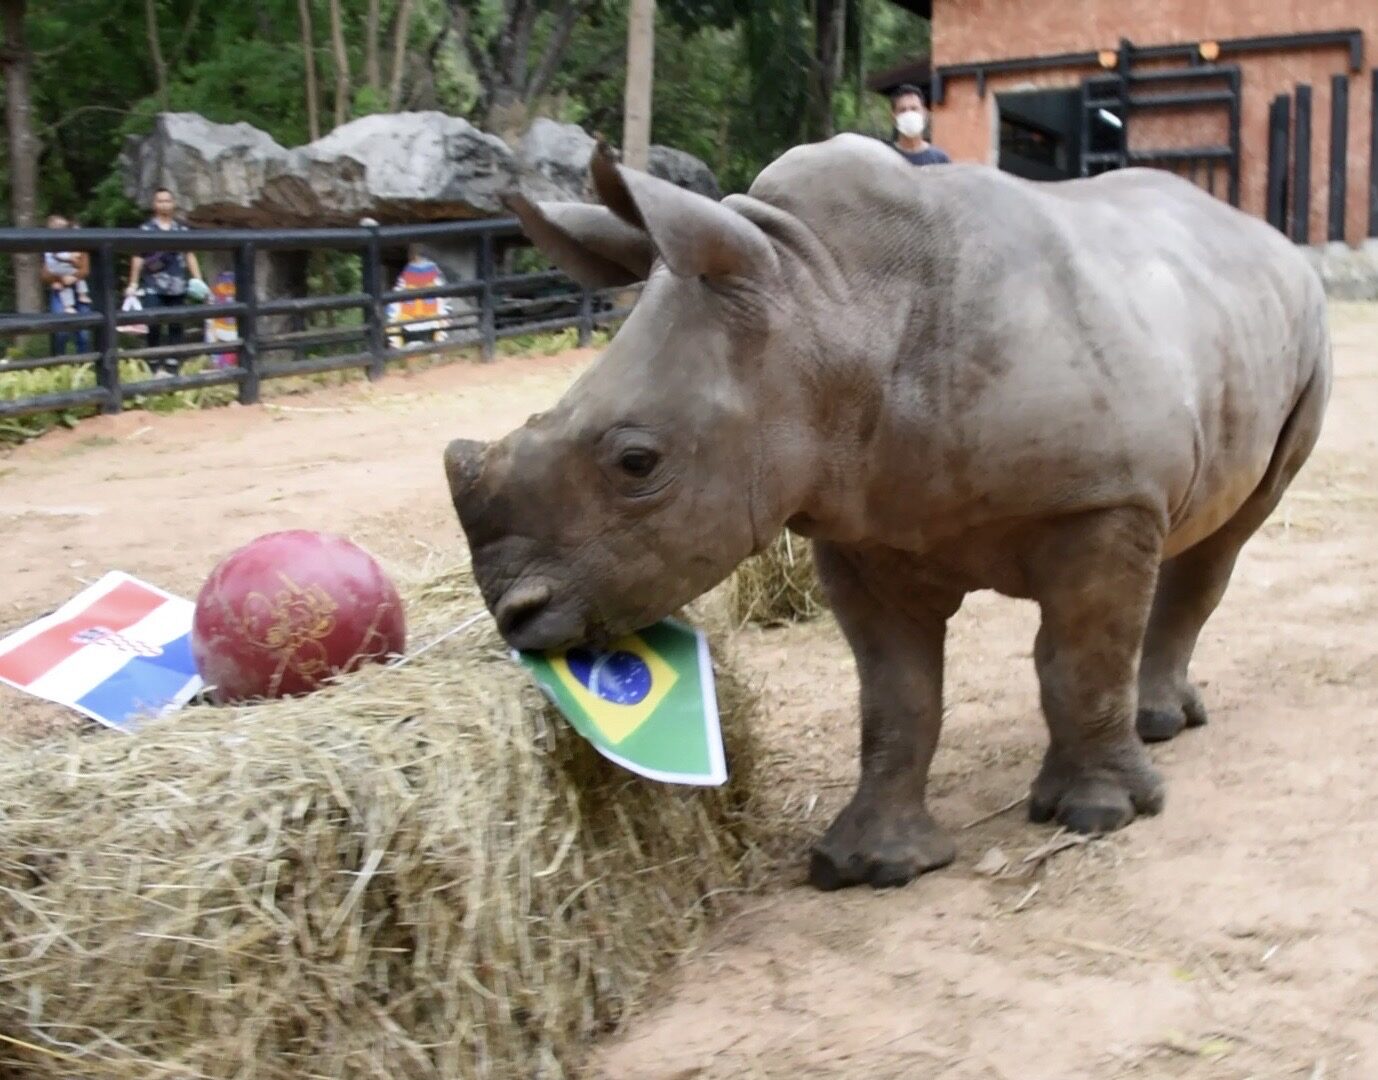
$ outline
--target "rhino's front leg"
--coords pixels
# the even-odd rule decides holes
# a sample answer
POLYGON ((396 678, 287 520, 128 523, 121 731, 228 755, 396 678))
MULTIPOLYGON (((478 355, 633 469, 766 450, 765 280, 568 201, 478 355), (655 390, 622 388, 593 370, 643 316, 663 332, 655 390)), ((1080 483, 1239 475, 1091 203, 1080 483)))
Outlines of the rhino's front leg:
POLYGON ((1091 833, 1119 829, 1140 813, 1155 814, 1163 804, 1163 785, 1135 730, 1138 664, 1159 566, 1162 533, 1149 512, 1125 508, 1083 515, 1052 525, 1036 543, 1029 563, 1042 616, 1034 651, 1050 745, 1030 796, 1030 819, 1039 822, 1053 819, 1074 832, 1091 833))
POLYGON ((867 565, 858 557, 815 544, 815 556, 834 611, 854 653, 860 678, 861 720, 860 780, 854 796, 813 849, 809 874, 811 884, 826 891, 865 882, 877 887, 903 885, 923 872, 946 865, 955 858, 955 843, 930 817, 925 802, 926 784, 942 721, 942 670, 946 621, 960 603, 960 595, 898 595, 893 580, 888 590, 867 588, 867 565))

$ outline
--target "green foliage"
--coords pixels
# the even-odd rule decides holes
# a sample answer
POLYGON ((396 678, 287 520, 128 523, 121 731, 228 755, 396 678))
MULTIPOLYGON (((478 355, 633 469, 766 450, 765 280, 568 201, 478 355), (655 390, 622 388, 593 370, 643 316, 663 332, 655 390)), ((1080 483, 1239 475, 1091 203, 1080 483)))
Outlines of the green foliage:
MULTIPOLYGON (((498 339, 495 350, 499 356, 553 356, 579 347, 577 327, 570 327, 563 330, 512 336, 498 339)), ((599 329, 592 333, 589 348, 604 348, 611 339, 611 331, 599 329)))
MULTIPOLYGON (((28 28, 33 57, 33 116, 40 147, 40 215, 57 209, 88 225, 132 225, 143 215, 125 196, 119 155, 127 139, 146 134, 159 110, 196 111, 218 122, 248 122, 290 147, 307 140, 305 59, 297 0, 153 0, 159 46, 167 69, 166 103, 160 95, 149 43, 144 0, 29 0, 28 28)), ((716 171, 725 190, 742 190, 780 151, 809 136, 816 79, 814 0, 659 0, 652 139, 698 155, 716 171)), ((402 108, 435 108, 478 120, 484 107, 482 82, 455 27, 455 12, 462 8, 478 52, 492 59, 502 51, 503 22, 517 0, 413 0, 403 61, 402 108)), ((580 20, 536 112, 581 124, 620 142, 624 91, 627 0, 595 0, 580 20)), ((831 103, 837 127, 884 136, 890 132, 886 102, 861 88, 860 77, 928 47, 928 24, 887 0, 839 0, 847 4, 845 66, 831 103)), ((355 117, 388 109, 394 30, 402 0, 381 0, 380 87, 366 86, 364 67, 367 0, 340 0, 353 90, 345 114, 355 117)), ((321 126, 328 131, 334 115, 335 72, 327 4, 310 0, 321 126)), ((561 0, 529 0, 539 15, 533 25, 526 68, 533 71, 557 23, 561 0)), ((6 307, 11 285, 9 261, 0 259, 0 308, 6 307)), ((0 144, 0 185, 7 185, 6 149, 0 144)))
MULTIPOLYGON (((83 364, 23 371, 6 371, 0 365, 0 403, 36 396, 90 388, 96 385, 93 365, 83 364)), ((162 413, 227 404, 237 396, 234 386, 215 386, 174 392, 146 397, 137 397, 126 403, 125 407, 162 413)), ((0 420, 0 444, 26 441, 58 426, 73 427, 80 418, 93 415, 99 410, 89 406, 35 414, 25 417, 0 420)), ((145 361, 129 359, 120 362, 120 376, 122 381, 131 383, 151 379, 152 373, 145 361)), ((183 365, 183 372, 190 374, 206 369, 206 360, 195 359, 183 365)))

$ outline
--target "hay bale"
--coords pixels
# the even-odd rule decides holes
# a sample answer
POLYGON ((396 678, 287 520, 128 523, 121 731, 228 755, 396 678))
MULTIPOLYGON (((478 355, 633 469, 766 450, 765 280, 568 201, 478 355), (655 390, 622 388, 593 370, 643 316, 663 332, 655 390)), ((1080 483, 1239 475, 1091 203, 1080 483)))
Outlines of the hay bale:
MULTIPOLYGON (((755 702, 715 647, 720 704, 732 781, 721 790, 675 788, 643 781, 604 761, 545 705, 483 619, 408 664, 364 670, 306 699, 232 708, 193 707, 128 739, 102 732, 36 746, 6 746, 0 759, 0 1060, 26 1077, 176 1078, 559 1078, 572 1076, 591 1035, 615 1026, 671 957, 690 943, 722 894, 742 889, 755 859, 744 798, 753 754, 746 724, 755 702)), ((450 573, 405 589, 414 642, 428 641, 481 607, 469 576, 450 573)))
POLYGON ((813 619, 826 610, 826 604, 808 541, 784 531, 766 550, 742 563, 731 578, 728 591, 728 606, 738 627, 750 622, 765 626, 775 626, 813 619))

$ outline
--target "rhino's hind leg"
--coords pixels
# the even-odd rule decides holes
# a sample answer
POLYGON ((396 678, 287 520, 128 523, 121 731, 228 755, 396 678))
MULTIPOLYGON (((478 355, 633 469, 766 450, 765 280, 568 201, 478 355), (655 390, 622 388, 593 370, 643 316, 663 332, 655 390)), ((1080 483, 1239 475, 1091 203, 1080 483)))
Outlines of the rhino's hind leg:
POLYGON ((1323 356, 1282 430, 1271 463, 1261 483, 1228 522, 1196 546, 1163 563, 1147 630, 1139 680, 1138 734, 1146 742, 1164 741, 1177 735, 1185 728, 1205 725, 1207 714, 1198 692, 1188 679, 1188 668, 1202 628, 1223 597, 1240 550, 1274 510, 1317 441, 1330 384, 1329 365, 1323 356))
POLYGON ((1041 607, 1042 620, 1034 648, 1042 702, 1051 743, 1030 795, 1030 819, 1041 822, 1053 819, 1076 832, 1105 832, 1125 826, 1139 813, 1154 814, 1163 806, 1163 785, 1135 731, 1136 674, 1160 559, 1161 530, 1151 515, 1135 508, 1086 514, 1054 524, 1035 548, 1031 564, 1035 596, 1041 607))
POLYGON ((873 592, 865 583, 866 568, 849 553, 845 555, 822 543, 815 543, 814 554, 833 609, 855 655, 861 686, 861 745, 860 778, 855 794, 813 849, 809 871, 810 884, 825 891, 866 882, 876 887, 902 885, 928 870, 949 864, 955 857, 955 842, 931 819, 926 806, 926 784, 942 721, 942 668, 946 620, 960 603, 960 597, 922 598, 899 606, 893 602, 896 590, 873 592))
POLYGON ((1163 563, 1145 640, 1139 679, 1139 695, 1136 725, 1140 738, 1147 743, 1169 740, 1186 728, 1204 726, 1208 717, 1198 692, 1188 679, 1188 667, 1202 628, 1223 597, 1239 551, 1253 530, 1235 530, 1228 526, 1193 548, 1163 563))

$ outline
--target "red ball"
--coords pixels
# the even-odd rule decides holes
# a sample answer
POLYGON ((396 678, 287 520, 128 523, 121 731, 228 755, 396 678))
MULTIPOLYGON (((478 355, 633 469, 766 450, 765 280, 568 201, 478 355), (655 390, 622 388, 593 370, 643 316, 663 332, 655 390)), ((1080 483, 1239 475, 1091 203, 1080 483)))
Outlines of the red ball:
POLYGON ((191 644, 196 667, 217 701, 230 702, 310 693, 332 676, 405 651, 405 613, 397 591, 376 561, 364 550, 342 537, 305 530, 291 530, 262 535, 223 559, 200 589, 195 608, 191 644))

